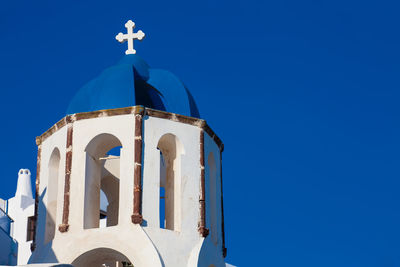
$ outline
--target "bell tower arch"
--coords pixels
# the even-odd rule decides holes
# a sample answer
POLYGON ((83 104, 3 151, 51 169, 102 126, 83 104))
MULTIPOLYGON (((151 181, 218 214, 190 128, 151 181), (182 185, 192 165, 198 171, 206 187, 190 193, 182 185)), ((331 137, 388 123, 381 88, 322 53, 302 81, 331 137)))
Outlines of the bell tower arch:
POLYGON ((52 262, 56 261, 81 266, 118 266, 122 264, 132 264, 136 267, 156 266, 207 266, 224 267, 225 252, 222 197, 222 158, 223 144, 221 140, 200 116, 194 98, 182 82, 173 74, 165 70, 151 68, 133 49, 133 39, 143 39, 145 33, 132 31, 135 25, 131 20, 125 25, 129 33, 116 36, 119 41, 128 41, 127 54, 117 64, 106 69, 97 77, 81 88, 71 102, 66 116, 37 138, 38 151, 37 194, 35 213, 37 223, 31 263, 52 262))

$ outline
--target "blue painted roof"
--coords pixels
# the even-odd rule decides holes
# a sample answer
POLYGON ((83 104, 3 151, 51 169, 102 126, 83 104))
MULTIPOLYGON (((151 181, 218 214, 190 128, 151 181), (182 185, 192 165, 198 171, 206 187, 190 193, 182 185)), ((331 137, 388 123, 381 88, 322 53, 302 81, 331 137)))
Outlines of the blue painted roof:
POLYGON ((145 61, 136 55, 125 55, 119 63, 106 69, 97 77, 88 83, 79 90, 70 103, 66 114, 71 114, 105 109, 109 109, 126 107, 140 105, 151 108, 194 117, 200 118, 196 104, 188 89, 184 85, 175 75, 165 70, 150 68, 145 61))

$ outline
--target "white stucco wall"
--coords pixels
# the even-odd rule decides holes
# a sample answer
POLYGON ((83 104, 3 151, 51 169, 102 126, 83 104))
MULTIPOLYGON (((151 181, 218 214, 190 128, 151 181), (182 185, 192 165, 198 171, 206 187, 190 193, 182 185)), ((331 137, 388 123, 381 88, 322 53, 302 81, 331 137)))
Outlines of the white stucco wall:
MULTIPOLYGON (((216 200, 217 204, 216 233, 216 244, 211 241, 210 235, 205 239, 201 237, 198 231, 199 214, 200 176, 200 128, 196 126, 160 118, 145 116, 143 120, 143 173, 142 212, 144 221, 141 226, 132 223, 131 218, 133 210, 134 150, 135 114, 103 117, 80 120, 73 123, 72 166, 70 184, 69 229, 64 234, 57 230, 62 221, 65 169, 67 126, 57 131, 41 143, 42 152, 41 156, 37 242, 37 247, 31 259, 31 263, 48 262, 59 262, 70 263, 86 252, 95 251, 92 256, 102 249, 108 249, 108 252, 117 251, 126 256, 136 267, 147 266, 202 266, 203 262, 210 262, 217 267, 225 266, 222 255, 220 206, 219 149, 213 140, 205 133, 205 162, 207 167, 207 156, 212 150, 216 163, 216 200), (104 133, 115 136, 122 145, 119 162, 119 196, 118 225, 100 228, 84 229, 85 185, 85 179, 88 172, 86 146, 97 136, 104 133), (174 171, 179 174, 177 182, 176 215, 179 220, 178 226, 174 230, 160 229, 159 217, 160 167, 160 152, 157 148, 159 139, 166 134, 174 134, 180 145, 180 169, 174 171), (48 187, 49 181, 48 166, 51 154, 56 146, 60 152, 60 172, 57 191, 56 233, 53 240, 46 244, 44 243, 48 187), (207 261, 199 261, 199 257, 208 257, 207 261)), ((206 206, 208 218, 210 207, 206 206)), ((210 190, 206 181, 206 191, 210 190)), ((211 224, 207 219, 207 228, 211 224)))
POLYGON ((205 167, 206 199, 206 227, 210 229, 210 236, 214 244, 217 249, 222 251, 222 220, 221 197, 221 168, 220 149, 214 141, 208 134, 205 134, 204 140, 205 146, 205 167), (216 169, 215 168, 215 172, 212 176, 210 172, 210 168, 209 161, 214 161, 216 169), (208 158, 212 155, 212 159, 208 158))
MULTIPOLYGON (((73 124, 73 150, 70 190, 69 225, 69 232, 61 233, 57 229, 54 240, 46 247, 43 241, 46 206, 46 197, 44 193, 42 209, 39 213, 38 225, 37 248, 32 258, 32 262, 47 262, 55 260, 59 262, 71 263, 78 257, 88 251, 100 248, 108 248, 124 253, 135 266, 162 266, 157 251, 141 227, 132 224, 131 219, 133 207, 133 173, 134 151, 134 115, 123 115, 111 117, 103 117, 78 121, 73 124), (83 224, 85 189, 86 155, 85 148, 93 138, 102 133, 107 133, 113 135, 119 139, 122 145, 120 161, 120 199, 118 225, 102 228, 84 229, 83 224), (64 249, 68 247, 68 252, 64 249)), ((51 153, 55 146, 59 148, 61 156, 60 168, 65 172, 65 156, 66 132, 67 127, 64 127, 42 142, 42 153, 40 177, 40 196, 46 190, 48 181, 47 166, 51 153)), ((65 173, 64 172, 58 184, 58 197, 56 221, 57 226, 61 224, 62 218, 65 173)))
POLYGON ((166 267, 167 266, 187 266, 190 253, 193 248, 200 239, 199 231, 197 230, 199 218, 200 170, 200 128, 190 125, 159 118, 151 117, 145 117, 144 124, 144 155, 143 178, 143 217, 146 221, 146 225, 144 229, 151 239, 156 245, 166 267), (157 147, 158 141, 166 134, 171 134, 175 135, 183 147, 184 154, 181 155, 180 186, 181 198, 175 201, 180 201, 181 210, 175 212, 180 213, 181 219, 181 226, 179 231, 160 229, 159 224, 159 204, 160 170, 160 153, 157 147))

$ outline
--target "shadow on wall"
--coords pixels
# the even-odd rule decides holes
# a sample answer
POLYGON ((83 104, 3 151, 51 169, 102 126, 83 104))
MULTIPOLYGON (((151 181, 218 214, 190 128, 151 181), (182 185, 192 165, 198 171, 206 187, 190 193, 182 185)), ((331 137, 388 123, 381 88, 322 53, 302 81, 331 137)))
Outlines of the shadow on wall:
POLYGON ((10 237, 8 233, 1 228, 0 229, 0 264, 12 265, 16 265, 17 263, 17 257, 16 257, 18 249, 18 246, 16 241, 10 237))
POLYGON ((55 233, 57 228, 56 224, 55 219, 57 215, 57 207, 58 187, 59 179, 61 176, 60 171, 63 171, 59 169, 61 157, 59 149, 55 148, 50 156, 50 160, 48 166, 48 170, 49 176, 47 190, 47 203, 45 234, 44 238, 44 242, 47 243, 54 239, 55 233))
MULTIPOLYGON (((45 224, 41 221, 40 224, 37 222, 36 229, 36 233, 35 240, 36 246, 28 262, 29 264, 38 263, 58 263, 58 260, 52 249, 52 240, 44 244, 45 238, 45 224)), ((48 211, 43 203, 43 199, 47 191, 46 187, 39 197, 38 215, 41 214, 46 214, 46 221, 51 225, 55 225, 54 219, 47 215, 49 211, 48 211)), ((42 266, 71 266, 69 265, 54 265, 49 264, 45 265, 39 265, 42 266)))
POLYGON ((5 213, 0 206, 0 264, 9 265, 17 265, 17 259, 18 245, 16 241, 10 236, 13 220, 5 213))

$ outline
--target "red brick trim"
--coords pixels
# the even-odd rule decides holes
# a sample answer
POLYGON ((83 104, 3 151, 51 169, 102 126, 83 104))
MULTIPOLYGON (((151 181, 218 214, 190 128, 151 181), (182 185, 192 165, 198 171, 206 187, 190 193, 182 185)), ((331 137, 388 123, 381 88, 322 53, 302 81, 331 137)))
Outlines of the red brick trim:
POLYGON ((69 218, 70 194, 70 183, 72 164, 72 156, 73 134, 73 125, 74 117, 68 115, 66 118, 67 127, 66 154, 65 176, 64 193, 63 213, 62 218, 62 224, 58 226, 61 233, 67 232, 69 228, 68 220, 69 218))
POLYGON ((142 134, 143 124, 143 109, 137 111, 137 114, 135 114, 135 120, 134 153, 134 184, 133 207, 133 213, 131 217, 133 224, 140 224, 144 221, 141 213, 142 199, 142 150, 143 138, 142 134))
MULTIPOLYGON (((159 118, 166 119, 191 125, 196 126, 202 129, 214 140, 221 150, 223 150, 223 144, 221 140, 215 133, 207 124, 205 120, 195 118, 173 113, 156 110, 148 108, 144 108, 143 106, 134 106, 130 107, 102 110, 90 112, 77 113, 73 115, 76 121, 95 118, 108 116, 112 116, 141 113, 146 115, 159 118)), ((70 114, 62 119, 45 132, 39 137, 41 143, 42 142, 54 133, 66 125, 67 125, 67 118, 72 116, 70 114)))
POLYGON ((209 229, 206 228, 206 217, 205 196, 205 172, 204 161, 205 163, 204 154, 204 132, 202 129, 200 132, 200 169, 201 173, 200 180, 200 194, 199 198, 200 216, 199 226, 198 229, 202 237, 207 237, 209 233, 209 229))

